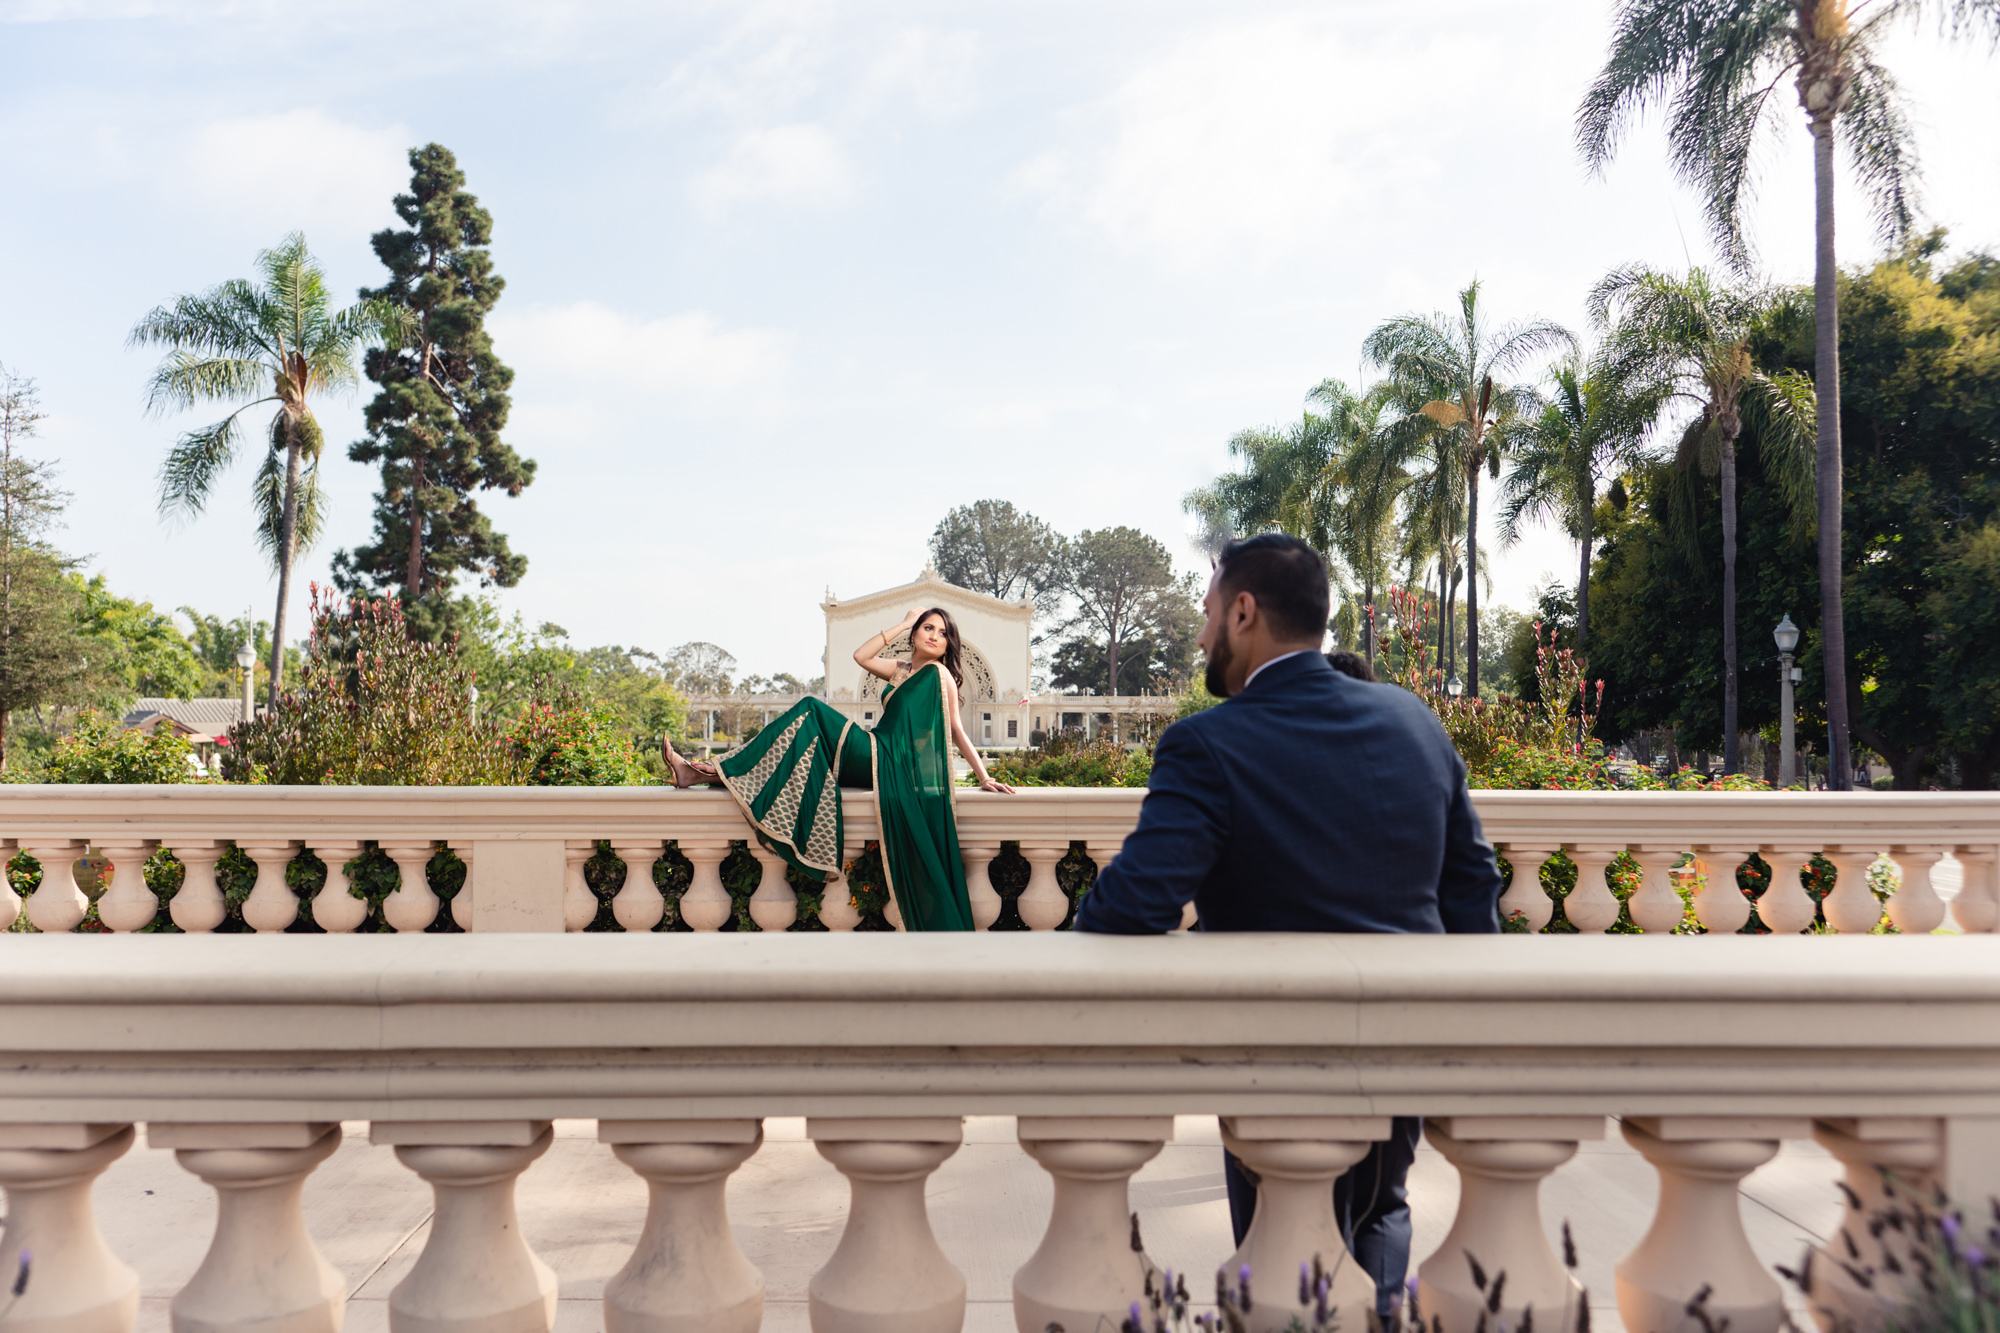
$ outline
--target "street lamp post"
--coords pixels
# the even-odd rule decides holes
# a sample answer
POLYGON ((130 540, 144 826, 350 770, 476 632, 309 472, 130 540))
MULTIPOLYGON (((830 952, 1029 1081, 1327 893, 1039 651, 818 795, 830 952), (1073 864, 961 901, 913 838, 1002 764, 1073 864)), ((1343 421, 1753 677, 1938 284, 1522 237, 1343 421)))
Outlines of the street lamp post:
POLYGON ((1781 673, 1781 763, 1780 788, 1789 788, 1796 779, 1796 756, 1794 700, 1794 685, 1801 673, 1793 664, 1793 655, 1801 633, 1786 613, 1774 632, 1774 639, 1780 653, 1781 673))
POLYGON ((252 670, 256 661, 255 649, 247 639, 236 652, 235 659, 242 676, 241 720, 247 724, 252 720, 253 714, 252 692, 253 686, 252 670))

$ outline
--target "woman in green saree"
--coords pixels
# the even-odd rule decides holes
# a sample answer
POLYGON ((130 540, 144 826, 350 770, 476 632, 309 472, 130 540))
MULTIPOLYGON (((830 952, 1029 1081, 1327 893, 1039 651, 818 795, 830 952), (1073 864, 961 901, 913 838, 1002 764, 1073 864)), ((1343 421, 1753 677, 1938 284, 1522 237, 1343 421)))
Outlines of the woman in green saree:
POLYGON ((839 787, 871 788, 876 792, 882 862, 906 931, 974 930, 956 831, 950 749, 953 742, 978 777, 980 789, 1011 794, 1014 789, 990 777, 959 716, 961 644, 955 623, 944 608, 915 608, 897 625, 870 638, 853 655, 859 666, 884 680, 882 717, 871 733, 819 698, 808 697, 766 726, 754 739, 708 763, 690 762, 664 747, 677 786, 719 783, 736 799, 755 828, 760 842, 792 866, 822 881, 840 873, 845 840, 839 787), (912 657, 908 663, 879 655, 907 629, 912 657))

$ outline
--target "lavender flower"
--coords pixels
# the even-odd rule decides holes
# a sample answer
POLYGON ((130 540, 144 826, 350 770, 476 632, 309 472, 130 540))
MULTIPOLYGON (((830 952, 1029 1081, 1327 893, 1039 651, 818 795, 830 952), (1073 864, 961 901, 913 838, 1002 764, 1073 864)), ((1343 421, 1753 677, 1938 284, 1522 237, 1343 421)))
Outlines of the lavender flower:
POLYGON ((17 1298, 23 1295, 28 1285, 32 1262, 31 1251, 24 1249, 18 1255, 18 1271, 11 1288, 11 1295, 17 1298))

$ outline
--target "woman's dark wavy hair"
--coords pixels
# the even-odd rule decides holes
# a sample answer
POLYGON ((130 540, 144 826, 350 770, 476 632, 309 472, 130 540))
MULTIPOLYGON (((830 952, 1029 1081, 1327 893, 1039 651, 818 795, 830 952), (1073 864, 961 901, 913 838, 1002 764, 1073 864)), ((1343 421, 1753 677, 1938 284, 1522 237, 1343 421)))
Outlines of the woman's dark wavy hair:
POLYGON ((948 610, 939 606, 930 608, 920 615, 910 631, 913 648, 915 631, 930 617, 937 616, 942 620, 946 644, 946 648, 941 661, 958 686, 963 686, 964 677, 962 666, 962 640, 955 622, 948 610))

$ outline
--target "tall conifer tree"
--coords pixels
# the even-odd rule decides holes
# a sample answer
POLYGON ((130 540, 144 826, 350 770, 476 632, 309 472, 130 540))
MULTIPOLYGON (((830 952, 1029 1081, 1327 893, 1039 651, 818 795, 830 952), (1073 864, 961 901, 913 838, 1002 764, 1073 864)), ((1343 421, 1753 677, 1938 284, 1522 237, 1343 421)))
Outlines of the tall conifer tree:
POLYGON ((410 310, 415 332, 399 348, 370 350, 364 371, 381 388, 366 412, 367 437, 349 448, 353 460, 380 465, 382 486, 375 498, 375 541, 335 558, 335 582, 348 592, 400 590, 411 635, 434 640, 454 631, 458 608, 451 595, 459 573, 475 574, 481 587, 513 587, 528 565, 479 509, 472 492, 499 488, 516 497, 534 478, 535 462, 521 458, 500 438, 508 413, 512 372, 496 355, 483 323, 505 286, 490 257, 491 216, 468 191, 452 152, 435 143, 411 150, 412 189, 393 203, 408 230, 387 229, 372 237, 372 247, 391 274, 383 286, 362 292, 410 310))

